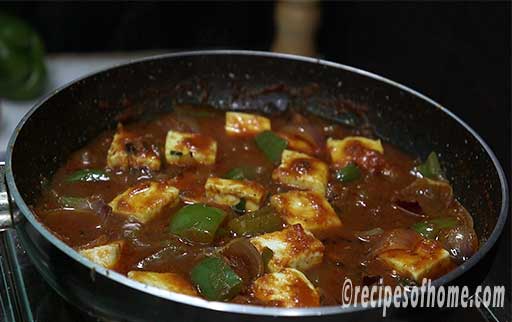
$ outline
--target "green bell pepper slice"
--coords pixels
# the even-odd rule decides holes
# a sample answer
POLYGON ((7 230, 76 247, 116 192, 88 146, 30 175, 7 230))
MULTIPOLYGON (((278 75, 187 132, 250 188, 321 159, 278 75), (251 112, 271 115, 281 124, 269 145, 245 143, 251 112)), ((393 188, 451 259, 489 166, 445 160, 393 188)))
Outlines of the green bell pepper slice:
POLYGON ((265 155, 268 159, 275 163, 279 162, 281 158, 282 151, 287 148, 287 141, 283 139, 271 131, 265 131, 255 136, 255 141, 257 146, 265 155))
POLYGON ((441 168, 439 160, 437 155, 435 152, 431 152, 428 156, 424 163, 420 164, 417 168, 418 172, 420 172, 422 176, 431 179, 438 179, 442 177, 443 177, 443 172, 441 168))
POLYGON ((243 282, 242 278, 222 259, 218 257, 207 257, 197 264, 191 271, 191 279, 194 283, 200 292, 206 299, 216 301, 226 301, 231 299, 241 291, 243 282))
POLYGON ((177 235, 191 241, 203 243, 210 243, 214 240, 216 233, 226 216, 225 212, 217 208, 211 207, 204 204, 195 204, 185 206, 182 208, 172 217, 169 228, 170 233, 177 235))
POLYGON ((237 167, 233 168, 229 171, 222 177, 225 179, 238 180, 242 180, 246 179, 251 180, 257 177, 256 169, 253 167, 237 167))
POLYGON ((458 222, 455 217, 441 217, 433 219, 416 223, 411 226, 417 232, 424 237, 428 239, 434 239, 438 234, 440 230, 444 229, 448 229, 457 226, 458 222))
POLYGON ((351 163, 346 166, 340 169, 335 172, 335 178, 339 181, 345 183, 351 182, 356 180, 360 178, 361 176, 361 172, 358 166, 352 163, 351 163))
POLYGON ((83 169, 75 172, 68 176, 65 181, 69 183, 80 182, 93 182, 108 181, 111 179, 110 178, 106 172, 102 170, 96 169, 83 169))
POLYGON ((273 211, 270 207, 265 207, 256 211, 248 213, 244 215, 235 218, 231 220, 228 224, 228 228, 234 232, 239 236, 251 236, 256 234, 273 232, 282 229, 283 225, 282 219, 277 215, 273 211))
POLYGON ((58 199, 60 205, 64 207, 78 208, 81 209, 85 208, 89 206, 89 203, 87 198, 68 196, 63 196, 58 199))

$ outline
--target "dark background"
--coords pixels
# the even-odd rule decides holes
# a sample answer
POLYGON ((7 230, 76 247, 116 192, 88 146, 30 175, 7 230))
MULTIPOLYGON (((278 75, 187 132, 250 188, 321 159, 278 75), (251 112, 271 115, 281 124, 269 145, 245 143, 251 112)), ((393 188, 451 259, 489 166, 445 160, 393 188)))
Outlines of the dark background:
MULTIPOLYGON (((456 113, 479 132, 497 153, 507 172, 510 167, 511 2, 485 3, 422 3, 321 2, 322 18, 317 38, 319 53, 323 58, 372 71, 407 85, 433 98, 456 113)), ((69 52, 93 52, 168 49, 238 48, 247 49, 270 50, 274 31, 273 14, 274 2, 248 3, 179 2, 149 3, 33 3, 5 2, 0 5, 0 10, 17 15, 27 20, 40 32, 50 53, 69 52)))
MULTIPOLYGON (((506 172, 510 183, 511 116, 511 2, 453 2, 437 3, 415 2, 400 3, 342 2, 321 2, 322 18, 317 37, 317 49, 323 58, 371 71, 409 86, 432 98, 457 114, 480 134, 496 153, 506 172)), ((176 2, 154 3, 39 3, 0 2, 0 10, 19 16, 29 22, 41 35, 49 53, 130 51, 135 50, 173 50, 225 48, 269 50, 274 35, 273 2, 249 3, 176 2)), ((510 236, 510 217, 505 230, 494 250, 492 270, 486 279, 492 283, 505 284, 507 288, 509 312, 511 299, 510 236)), ((469 315, 474 316, 473 311, 467 311, 469 315)))

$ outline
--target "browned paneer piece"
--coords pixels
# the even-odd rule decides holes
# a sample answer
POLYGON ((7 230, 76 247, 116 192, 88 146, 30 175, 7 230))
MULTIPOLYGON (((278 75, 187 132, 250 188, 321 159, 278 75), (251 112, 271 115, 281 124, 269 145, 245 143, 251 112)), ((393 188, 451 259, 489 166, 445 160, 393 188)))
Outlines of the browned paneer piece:
POLYGON ((166 207, 176 205, 179 201, 179 190, 167 183, 154 181, 145 181, 137 184, 129 188, 121 194, 114 198, 109 204, 109 205, 114 213, 131 217, 142 223, 146 223, 159 214, 165 206, 166 207))
POLYGON ((185 133, 170 130, 167 134, 165 146, 165 156, 168 164, 179 166, 204 165, 212 165, 216 162, 217 146, 217 142, 210 137, 195 133, 185 133))
POLYGON ((271 123, 269 119, 265 117, 259 115, 239 112, 226 112, 226 117, 225 128, 226 134, 235 137, 247 137, 254 136, 261 132, 271 129, 271 123))
POLYGON ((128 131, 123 128, 122 124, 119 124, 107 154, 107 167, 114 169, 127 170, 131 168, 138 169, 145 168, 156 171, 160 170, 161 162, 158 148, 147 139, 128 131))
POLYGON ((169 291, 183 294, 193 296, 199 296, 196 290, 194 287, 186 278, 179 274, 173 273, 162 273, 146 271, 131 271, 126 275, 130 278, 142 283, 169 291))
POLYGON ((285 223, 290 225, 297 224, 301 224, 304 229, 311 231, 316 237, 321 238, 327 233, 342 226, 341 221, 327 200, 323 196, 313 192, 305 191, 289 191, 289 192, 278 194, 271 197, 271 205, 279 214, 285 223))
POLYGON ((289 150, 285 150, 282 152, 281 163, 272 173, 272 179, 277 182, 296 189, 312 191, 325 196, 328 178, 328 168, 326 164, 318 159, 305 154, 289 150))
POLYGON ((266 248, 271 250, 273 254, 268 263, 269 270, 273 272, 281 270, 282 268, 289 267, 304 271, 313 267, 321 263, 323 258, 324 246, 320 240, 316 239, 312 233, 302 228, 301 224, 296 224, 279 231, 265 234, 251 238, 250 241, 258 250, 262 254, 266 248))
MULTIPOLYGON (((395 238, 395 242, 390 242, 384 241, 384 243, 390 244, 395 243, 402 247, 393 247, 387 246, 381 251, 377 251, 377 258, 395 270, 400 274, 411 278, 419 283, 425 278, 434 279, 450 271, 455 265, 448 251, 443 248, 436 242, 419 236, 393 237, 393 234, 400 234, 403 230, 395 230, 388 234, 388 238, 395 238), (407 246, 402 241, 399 245, 397 237, 408 241, 407 246)), ((415 234, 411 232, 409 235, 415 234)))
POLYGON ((296 307, 315 307, 320 305, 320 296, 317 290, 302 272, 291 268, 286 268, 278 272, 266 274, 254 281, 252 288, 255 297, 260 301, 266 305, 291 308, 296 307))
POLYGON ((216 203, 221 205, 234 206, 238 204, 243 200, 245 201, 245 211, 254 211, 259 209, 265 195, 265 189, 259 184, 255 182, 246 180, 236 180, 217 178, 208 178, 205 185, 206 196, 216 203))
POLYGON ((102 266, 106 268, 111 269, 115 267, 119 261, 121 257, 121 252, 124 242, 122 241, 118 241, 103 245, 85 249, 79 250, 79 253, 85 257, 93 262, 102 266))
POLYGON ((377 172, 382 170, 386 167, 386 163, 383 157, 384 150, 380 140, 373 140, 363 137, 345 137, 344 139, 340 140, 329 138, 326 144, 333 164, 338 167, 343 167, 351 163, 354 163, 366 170, 372 172, 377 172))

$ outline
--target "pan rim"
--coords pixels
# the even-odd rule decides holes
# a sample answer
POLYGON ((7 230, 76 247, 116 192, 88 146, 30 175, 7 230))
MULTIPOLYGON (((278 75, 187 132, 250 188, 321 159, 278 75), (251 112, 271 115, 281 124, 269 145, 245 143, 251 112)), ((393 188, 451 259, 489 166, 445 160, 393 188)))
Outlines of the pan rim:
POLYGON ((347 313, 373 309, 358 304, 349 306, 340 305, 309 308, 276 308, 220 302, 213 302, 198 298, 176 293, 169 292, 137 282, 123 275, 105 268, 88 260, 55 236, 41 224, 26 204, 17 188, 12 170, 12 153, 19 133, 35 111, 37 110, 55 95, 72 85, 92 76, 104 73, 122 67, 148 61, 154 61, 166 58, 177 58, 193 56, 205 56, 224 55, 264 57, 310 63, 341 69, 367 77, 390 85, 398 88, 425 101, 431 106, 439 109, 457 122, 477 140, 491 159, 499 178, 502 197, 499 217, 490 236, 478 251, 468 260, 454 270, 435 280, 432 284, 436 286, 443 285, 457 278, 476 264, 494 245, 502 231, 508 215, 508 207, 509 201, 508 188, 503 168, 487 143, 467 124, 456 115, 432 99, 402 84, 371 72, 350 66, 320 59, 288 54, 245 50, 198 50, 161 54, 132 60, 90 73, 72 81, 49 93, 35 104, 18 124, 8 143, 6 154, 6 181, 12 199, 23 215, 37 231, 61 251, 88 268, 107 278, 131 288, 168 300, 202 308, 231 313, 271 316, 314 316, 347 313))

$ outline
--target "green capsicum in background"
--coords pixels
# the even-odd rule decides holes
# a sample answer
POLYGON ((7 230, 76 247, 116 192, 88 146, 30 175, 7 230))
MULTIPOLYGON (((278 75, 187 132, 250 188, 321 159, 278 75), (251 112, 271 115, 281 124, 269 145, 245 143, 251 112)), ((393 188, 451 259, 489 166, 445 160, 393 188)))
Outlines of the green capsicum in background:
POLYGON ((26 100, 35 98, 43 91, 46 79, 46 69, 44 61, 44 49, 43 44, 39 36, 29 25, 17 18, 0 13, 0 97, 15 100, 26 100))

